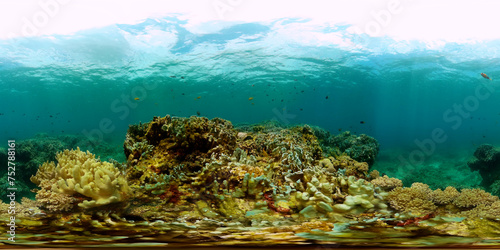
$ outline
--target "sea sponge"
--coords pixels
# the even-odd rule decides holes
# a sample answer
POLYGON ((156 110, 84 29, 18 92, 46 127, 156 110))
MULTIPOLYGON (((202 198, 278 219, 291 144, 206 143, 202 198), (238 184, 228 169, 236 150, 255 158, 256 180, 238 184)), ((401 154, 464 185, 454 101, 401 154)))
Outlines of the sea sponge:
POLYGON ((84 208, 92 208, 113 203, 125 201, 128 197, 130 191, 125 178, 122 174, 112 163, 106 162, 102 162, 89 152, 82 152, 79 148, 76 150, 67 150, 57 153, 56 158, 58 162, 57 166, 53 163, 44 163, 39 169, 36 175, 31 178, 32 182, 42 188, 37 195, 41 198, 47 198, 43 203, 50 204, 59 204, 61 199, 66 200, 67 196, 71 196, 75 198, 85 198, 77 206, 84 208), (59 201, 53 201, 56 197, 59 201))
POLYGON ((481 189, 462 189, 460 195, 459 195, 453 200, 453 204, 458 207, 467 209, 475 207, 479 205, 490 205, 500 199, 496 196, 494 196, 487 192, 481 189))
POLYGON ((387 191, 393 190, 393 189, 398 187, 402 187, 403 185, 402 181, 396 178, 390 178, 386 175, 382 176, 384 177, 379 177, 372 180, 371 183, 376 186, 379 187, 384 190, 387 191))
POLYGON ((446 205, 452 203, 455 198, 460 195, 460 193, 456 188, 449 186, 444 190, 444 191, 440 189, 434 190, 430 195, 433 202, 438 205, 446 205))

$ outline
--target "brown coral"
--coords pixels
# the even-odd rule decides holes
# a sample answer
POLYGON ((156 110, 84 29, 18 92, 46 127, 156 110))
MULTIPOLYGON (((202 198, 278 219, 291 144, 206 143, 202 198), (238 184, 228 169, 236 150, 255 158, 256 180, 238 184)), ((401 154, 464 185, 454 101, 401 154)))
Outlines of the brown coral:
POLYGON ((388 191, 393 190, 393 189, 398 187, 402 187, 403 185, 402 181, 396 178, 390 178, 386 175, 382 176, 384 177, 378 177, 370 182, 376 186, 377 186, 386 191, 388 191))
POLYGON ((494 196, 487 192, 481 189, 462 189, 460 195, 459 195, 453 200, 453 204, 458 207, 463 208, 471 208, 475 207, 479 205, 490 205, 500 199, 496 196, 494 196))
POLYGON ((346 155, 342 155, 335 158, 332 162, 333 166, 338 169, 345 169, 345 176, 354 176, 358 178, 361 178, 366 179, 368 174, 369 166, 366 162, 358 162, 354 160, 350 157, 346 155))
POLYGON ((460 214, 461 216, 465 216, 471 218, 482 218, 493 219, 497 220, 500 216, 500 201, 496 201, 489 205, 482 204, 470 210, 461 212, 460 214))
POLYGON ((438 205, 447 205, 452 203, 453 201, 460 193, 456 188, 449 186, 444 190, 444 191, 440 189, 434 190, 431 194, 431 198, 434 203, 438 205))
POLYGON ((416 215, 423 215, 431 213, 437 208, 431 200, 430 194, 432 191, 427 184, 419 183, 414 183, 410 188, 406 188, 398 187, 391 191, 387 197, 387 201, 388 200, 392 208, 402 212, 410 212, 416 215))

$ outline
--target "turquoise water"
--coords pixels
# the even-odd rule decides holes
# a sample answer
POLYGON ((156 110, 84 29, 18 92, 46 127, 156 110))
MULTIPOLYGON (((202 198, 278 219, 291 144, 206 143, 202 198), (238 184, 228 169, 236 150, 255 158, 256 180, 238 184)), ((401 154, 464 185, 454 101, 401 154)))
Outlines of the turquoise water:
POLYGON ((373 37, 348 33, 349 25, 327 26, 313 26, 303 19, 281 19, 266 23, 215 23, 223 29, 195 34, 183 27, 186 22, 173 17, 159 19, 148 19, 133 25, 116 25, 81 31, 71 35, 58 35, 4 40, 0 42, 0 141, 28 139, 41 132, 53 135, 78 134, 103 140, 121 147, 129 124, 149 121, 152 117, 166 115, 220 117, 238 124, 276 120, 286 125, 305 124, 318 125, 334 134, 347 130, 357 134, 367 134, 377 139, 381 146, 382 160, 403 162, 402 158, 419 164, 436 158, 466 160, 478 145, 485 143, 499 144, 500 98, 500 85, 497 81, 500 43, 496 40, 466 43, 426 43, 422 41, 396 41, 388 37, 373 37), (480 77, 482 72, 490 76, 492 81, 480 77), (325 42, 324 36, 338 37, 325 42), (432 138, 437 128, 438 140, 432 138))

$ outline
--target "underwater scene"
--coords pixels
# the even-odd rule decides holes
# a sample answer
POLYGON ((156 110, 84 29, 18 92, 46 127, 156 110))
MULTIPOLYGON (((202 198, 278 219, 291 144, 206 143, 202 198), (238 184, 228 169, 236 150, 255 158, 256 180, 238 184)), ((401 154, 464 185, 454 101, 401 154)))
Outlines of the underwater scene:
POLYGON ((121 1, 43 0, 22 3, 0 2, 0 114, 0 248, 160 247, 165 248, 297 248, 318 249, 368 247, 397 248, 500 248, 500 79, 500 35, 495 32, 497 2, 383 0, 369 1, 266 1, 254 0, 121 1))

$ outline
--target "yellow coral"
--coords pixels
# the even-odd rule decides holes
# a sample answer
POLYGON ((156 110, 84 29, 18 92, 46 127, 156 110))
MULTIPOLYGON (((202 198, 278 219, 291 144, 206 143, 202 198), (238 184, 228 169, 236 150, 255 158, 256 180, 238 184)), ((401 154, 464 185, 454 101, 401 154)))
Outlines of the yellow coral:
POLYGON ((398 187, 402 187, 403 185, 402 181, 396 178, 390 178, 386 175, 382 176, 384 177, 379 177, 371 181, 372 184, 379 187, 384 190, 389 191, 393 189, 398 187))
POLYGON ((481 204, 476 207, 475 208, 468 211, 461 212, 461 216, 465 216, 469 218, 477 218, 498 219, 500 216, 500 201, 496 201, 490 205, 481 204))
POLYGON ((335 158, 330 158, 332 165, 337 169, 345 169, 345 176, 354 176, 360 178, 366 178, 367 174, 368 174, 369 166, 366 162, 358 162, 354 160, 350 157, 346 155, 342 155, 335 158))
POLYGON ((440 205, 446 205, 452 203, 452 202, 460 193, 456 188, 449 186, 444 190, 444 191, 440 189, 435 190, 431 193, 431 197, 434 203, 440 205))
POLYGON ((430 194, 432 191, 427 184, 419 183, 414 183, 410 188, 406 188, 398 187, 391 191, 387 197, 387 199, 393 208, 399 211, 406 212, 410 212, 416 215, 425 214, 431 213, 437 208, 431 200, 430 194))
POLYGON ((481 189, 462 189, 460 195, 459 195, 453 200, 453 204, 458 207, 463 208, 471 208, 475 207, 479 205, 490 205, 495 202, 498 201, 498 197, 490 194, 481 189))
POLYGON ((91 208, 118 202, 125 201, 129 193, 129 188, 125 178, 118 169, 108 162, 102 162, 89 152, 82 152, 79 148, 76 150, 66 150, 57 154, 55 159, 59 162, 56 167, 54 163, 44 163, 39 169, 36 175, 30 179, 43 189, 37 192, 37 198, 46 204, 58 206, 63 205, 60 201, 68 202, 68 196, 72 197, 78 194, 91 198, 91 200, 85 200, 77 205, 83 208, 91 208))

